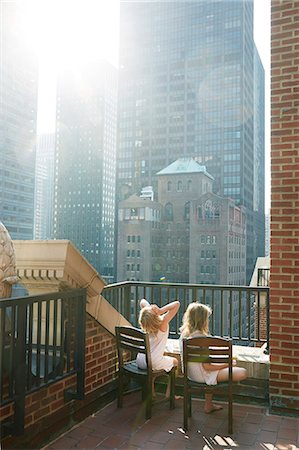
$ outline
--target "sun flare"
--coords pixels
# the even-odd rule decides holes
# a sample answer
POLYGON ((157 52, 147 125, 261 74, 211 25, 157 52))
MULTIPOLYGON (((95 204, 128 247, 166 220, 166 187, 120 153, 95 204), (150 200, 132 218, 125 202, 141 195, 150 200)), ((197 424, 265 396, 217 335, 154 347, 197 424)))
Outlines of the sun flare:
POLYGON ((20 27, 22 36, 39 56, 41 60, 51 61, 52 65, 58 70, 68 65, 101 58, 104 58, 117 65, 118 33, 118 12, 119 4, 117 0, 87 0, 83 1, 57 0, 31 0, 24 3, 20 27))

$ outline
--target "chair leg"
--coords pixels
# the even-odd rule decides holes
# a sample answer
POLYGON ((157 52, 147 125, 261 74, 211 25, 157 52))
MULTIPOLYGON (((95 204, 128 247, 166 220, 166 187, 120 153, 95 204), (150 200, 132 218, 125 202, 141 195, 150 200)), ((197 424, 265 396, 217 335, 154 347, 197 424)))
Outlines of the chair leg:
POLYGON ((123 380, 123 376, 122 371, 119 371, 118 376, 118 391, 117 406, 118 408, 122 408, 123 404, 123 384, 124 386, 123 380))
POLYGON ((145 416, 146 420, 150 419, 152 416, 152 411, 153 395, 153 390, 152 392, 153 385, 152 387, 153 381, 153 379, 150 375, 146 380, 144 384, 144 391, 145 411, 145 416))
POLYGON ((170 380, 170 409, 174 409, 175 407, 175 384, 176 372, 174 367, 169 374, 170 380))
POLYGON ((189 397, 189 395, 185 390, 184 395, 184 415, 183 413, 184 419, 183 427, 187 432, 188 428, 188 415, 189 407, 188 403, 189 397))
POLYGON ((187 393, 188 399, 188 416, 191 417, 192 415, 192 400, 190 392, 188 395, 187 393))
POLYGON ((146 420, 150 419, 151 418, 152 406, 152 377, 147 377, 147 379, 145 385, 146 389, 145 390, 145 414, 146 420))

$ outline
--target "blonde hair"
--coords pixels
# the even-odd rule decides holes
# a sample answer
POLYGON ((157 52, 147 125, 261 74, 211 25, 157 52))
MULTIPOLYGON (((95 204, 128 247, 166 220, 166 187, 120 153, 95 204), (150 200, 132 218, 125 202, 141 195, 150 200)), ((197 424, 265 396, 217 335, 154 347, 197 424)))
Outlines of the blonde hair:
POLYGON ((160 328, 162 319, 154 312, 150 306, 149 307, 145 307, 141 309, 139 316, 139 323, 143 331, 144 331, 150 334, 157 334, 160 328))
POLYGON ((182 326, 180 328, 181 335, 184 339, 184 337, 189 337, 193 333, 197 331, 206 336, 209 332, 209 317, 211 314, 211 308, 207 305, 196 302, 192 302, 194 303, 189 304, 184 314, 182 326))

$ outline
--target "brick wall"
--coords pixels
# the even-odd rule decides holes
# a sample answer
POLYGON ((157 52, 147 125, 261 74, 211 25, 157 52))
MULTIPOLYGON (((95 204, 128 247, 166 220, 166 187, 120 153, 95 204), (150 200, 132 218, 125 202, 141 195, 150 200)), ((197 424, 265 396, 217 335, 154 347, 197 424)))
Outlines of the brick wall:
MULTIPOLYGON (((75 412, 80 416, 80 409, 88 408, 90 404, 96 402, 99 390, 106 386, 116 378, 116 370, 117 354, 115 337, 108 332, 91 317, 87 313, 86 318, 86 355, 85 378, 85 399, 81 401, 64 402, 64 391, 68 388, 76 388, 76 376, 73 375, 38 391, 26 396, 25 407, 25 432, 23 436, 18 439, 13 437, 7 440, 7 448, 12 448, 15 443, 25 442, 29 434, 32 441, 34 433, 43 432, 46 438, 47 433, 46 429, 50 424, 54 432, 61 433, 61 424, 67 428, 70 421, 72 421, 71 415, 75 412), (26 436, 26 427, 28 431, 26 436)), ((8 405, 0 409, 1 416, 1 420, 7 418, 13 414, 13 409, 12 405, 8 405)), ((114 386, 110 389, 114 390, 114 386)))
POLYGON ((273 411, 299 412, 299 264, 299 115, 298 111, 299 101, 299 1, 272 0, 271 23, 271 160, 271 240, 270 317, 270 403, 273 411))

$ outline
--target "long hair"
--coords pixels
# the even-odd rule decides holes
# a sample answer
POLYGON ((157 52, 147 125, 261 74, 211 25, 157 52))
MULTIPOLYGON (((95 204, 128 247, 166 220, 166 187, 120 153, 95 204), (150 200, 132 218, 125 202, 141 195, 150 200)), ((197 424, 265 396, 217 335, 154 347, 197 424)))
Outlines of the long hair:
POLYGON ((209 331, 209 317, 211 314, 211 308, 207 305, 195 302, 189 304, 184 314, 182 326, 180 328, 181 336, 182 338, 189 337, 193 333, 197 331, 204 335, 208 335, 209 331))
POLYGON ((139 316, 139 323, 143 331, 144 331, 150 334, 157 334, 160 328, 161 324, 161 317, 156 314, 152 311, 151 307, 145 307, 141 309, 139 316))

